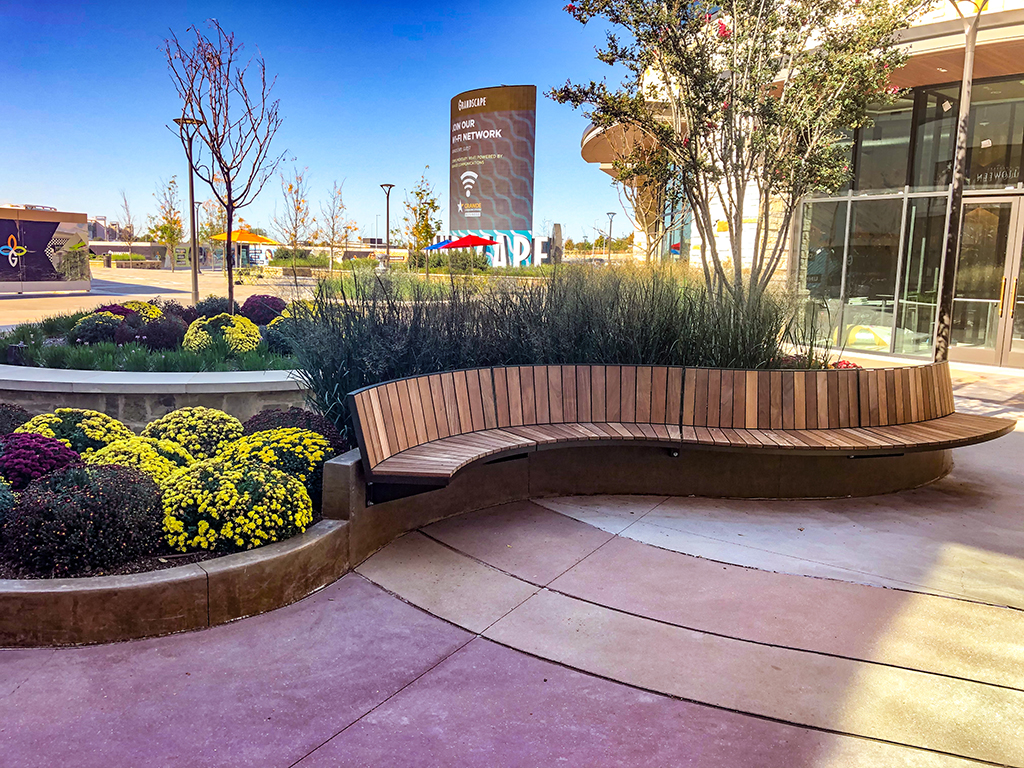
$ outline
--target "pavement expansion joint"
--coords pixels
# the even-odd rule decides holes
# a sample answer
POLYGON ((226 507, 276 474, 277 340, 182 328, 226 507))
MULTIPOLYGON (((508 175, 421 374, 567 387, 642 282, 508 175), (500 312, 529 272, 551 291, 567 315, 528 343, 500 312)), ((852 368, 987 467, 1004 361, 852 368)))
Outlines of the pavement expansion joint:
MULTIPOLYGON (((666 626, 685 630, 700 634, 758 646, 796 652, 924 674, 1016 692, 1024 693, 1024 686, 1020 687, 975 679, 963 676, 859 657, 834 653, 792 645, 767 642, 671 621, 609 605, 556 588, 550 585, 605 546, 607 542, 586 557, 582 558, 549 582, 542 584, 525 579, 475 556, 462 551, 420 529, 425 537, 456 554, 474 561, 484 567, 498 572, 512 579, 529 584, 537 589, 530 597, 542 593, 553 594, 605 610, 666 626)), ((386 586, 360 573, 365 578, 395 597, 435 617, 466 630, 467 628, 419 606, 386 586)), ((484 629, 476 633, 480 637, 485 637, 486 632, 526 602, 529 597, 508 610, 484 629)), ((759 569, 722 563, 727 566, 747 568, 754 571, 765 572, 759 569)), ((695 557, 666 549, 665 551, 683 557, 695 557)), ((831 581, 844 582, 823 577, 810 577, 831 581)), ((877 588, 870 585, 857 585, 869 588, 877 588)), ((636 542, 644 546, 654 546, 641 542, 636 542)), ((808 578, 796 574, 794 578, 808 578)), ((975 602, 965 600, 960 602, 975 602)))

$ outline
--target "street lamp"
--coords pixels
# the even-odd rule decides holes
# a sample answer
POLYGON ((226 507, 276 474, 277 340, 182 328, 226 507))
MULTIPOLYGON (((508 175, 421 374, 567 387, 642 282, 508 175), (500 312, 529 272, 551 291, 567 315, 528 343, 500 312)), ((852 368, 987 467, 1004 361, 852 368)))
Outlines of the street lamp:
POLYGON ((390 191, 396 185, 392 184, 380 184, 381 188, 385 191, 386 197, 386 245, 385 268, 390 268, 390 234, 389 213, 390 191))
POLYGON ((608 241, 607 247, 608 255, 608 259, 609 265, 612 258, 611 254, 612 234, 612 220, 615 215, 615 212, 608 212, 607 215, 609 220, 608 241))
POLYGON ((965 39, 964 63, 959 104, 958 121, 949 198, 949 212, 944 254, 941 267, 933 355, 933 360, 937 362, 946 361, 951 341, 951 333, 956 267, 960 244, 963 193, 976 42, 982 13, 987 8, 988 0, 950 0, 963 24, 965 39), (960 8, 961 3, 969 5, 974 15, 965 15, 960 8))
POLYGON ((199 302, 197 225, 194 192, 193 141, 197 128, 205 123, 202 119, 181 117, 173 120, 179 127, 179 135, 183 138, 187 132, 187 144, 184 140, 189 168, 189 176, 188 181, 190 216, 190 249, 192 297, 193 306, 199 302), (191 130, 185 128, 189 126, 191 130))

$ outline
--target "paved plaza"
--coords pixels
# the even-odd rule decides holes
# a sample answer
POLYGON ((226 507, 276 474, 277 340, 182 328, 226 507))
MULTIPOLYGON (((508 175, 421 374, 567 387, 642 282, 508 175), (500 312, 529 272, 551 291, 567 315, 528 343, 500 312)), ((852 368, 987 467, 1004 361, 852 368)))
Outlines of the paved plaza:
MULTIPOLYGON (((1003 439, 957 451, 954 472, 928 487, 883 497, 797 502, 627 496, 540 499, 497 507, 436 523, 393 542, 338 582, 290 607, 204 631, 106 646, 0 651, 0 766, 66 766, 552 766, 955 766, 1024 764, 1024 529, 1021 523, 1023 430, 1003 439)), ((958 386, 990 404, 1000 388, 981 376, 958 386)))

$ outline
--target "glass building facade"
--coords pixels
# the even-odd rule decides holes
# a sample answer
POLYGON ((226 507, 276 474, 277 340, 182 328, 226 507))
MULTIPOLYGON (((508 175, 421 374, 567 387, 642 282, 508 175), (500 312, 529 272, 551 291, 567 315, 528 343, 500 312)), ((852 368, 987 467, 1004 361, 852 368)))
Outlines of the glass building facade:
MULTIPOLYGON (((792 276, 799 294, 804 298, 807 316, 841 348, 919 356, 932 354, 937 298, 949 211, 949 196, 960 83, 913 88, 906 98, 873 114, 873 125, 851 133, 849 147, 852 177, 849 185, 834 196, 811 196, 803 201, 793 243, 792 276)), ((956 267, 952 359, 1000 365, 1024 366, 1024 292, 1021 253, 1024 248, 1024 75, 974 82, 968 143, 961 248, 956 267)))

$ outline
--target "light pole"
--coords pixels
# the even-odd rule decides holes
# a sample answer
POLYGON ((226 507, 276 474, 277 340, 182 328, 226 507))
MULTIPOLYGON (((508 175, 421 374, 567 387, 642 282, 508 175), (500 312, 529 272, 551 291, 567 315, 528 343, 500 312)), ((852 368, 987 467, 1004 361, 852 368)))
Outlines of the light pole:
POLYGON ((960 0, 970 4, 974 12, 973 16, 966 16, 961 10, 957 0, 950 0, 963 23, 965 38, 964 60, 957 129, 949 197, 949 211, 944 253, 941 267, 933 355, 933 360, 939 362, 947 360, 951 339, 952 317, 956 268, 960 243, 963 193, 976 42, 982 13, 986 8, 988 0, 960 0))
POLYGON ((386 245, 385 268, 390 268, 390 234, 389 213, 390 191, 396 185, 387 183, 379 185, 385 191, 386 197, 386 245))
POLYGON ((610 265, 612 257, 612 222, 615 212, 608 212, 607 215, 609 220, 608 239, 607 247, 608 261, 610 265))
POLYGON ((179 127, 179 136, 184 139, 187 132, 187 143, 185 143, 189 172, 188 184, 190 215, 190 253, 192 298, 193 306, 199 302, 197 226, 195 211, 194 189, 193 142, 197 127, 205 123, 201 119, 181 117, 173 120, 179 127), (192 127, 189 131, 186 126, 192 127))

